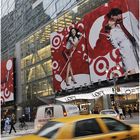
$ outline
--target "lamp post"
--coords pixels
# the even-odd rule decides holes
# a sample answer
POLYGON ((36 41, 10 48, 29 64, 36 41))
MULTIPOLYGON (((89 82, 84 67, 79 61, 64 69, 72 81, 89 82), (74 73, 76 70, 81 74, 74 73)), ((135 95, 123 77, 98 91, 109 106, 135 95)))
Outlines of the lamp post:
MULTIPOLYGON (((117 73, 115 73, 112 69, 111 73, 111 77, 106 79, 109 81, 110 78, 114 79, 113 80, 113 86, 112 90, 114 94, 115 95, 110 96, 111 102, 112 105, 116 103, 117 87, 116 83, 118 79, 118 77, 117 73)), ((119 70, 120 70, 120 65, 118 64, 116 64, 116 69, 119 70)), ((107 67, 106 71, 107 75, 109 71, 107 67)))

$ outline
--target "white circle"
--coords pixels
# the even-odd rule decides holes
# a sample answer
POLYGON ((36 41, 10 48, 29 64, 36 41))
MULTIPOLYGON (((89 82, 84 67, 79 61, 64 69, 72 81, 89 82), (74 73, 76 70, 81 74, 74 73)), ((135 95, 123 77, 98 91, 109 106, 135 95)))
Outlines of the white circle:
POLYGON ((9 71, 12 67, 12 60, 8 60, 6 64, 6 69, 9 71))
POLYGON ((60 46, 61 38, 59 36, 55 36, 52 41, 52 45, 54 49, 58 49, 60 46))
POLYGON ((104 72, 106 69, 106 62, 103 60, 101 60, 97 62, 96 66, 96 70, 100 73, 104 72), (99 67, 100 64, 103 64, 104 67, 101 69, 99 67))
POLYGON ((60 82, 62 81, 62 77, 58 74, 56 74, 55 77, 56 80, 60 82))
POLYGON ((58 67, 58 62, 57 61, 53 61, 52 66, 53 69, 57 69, 58 67))

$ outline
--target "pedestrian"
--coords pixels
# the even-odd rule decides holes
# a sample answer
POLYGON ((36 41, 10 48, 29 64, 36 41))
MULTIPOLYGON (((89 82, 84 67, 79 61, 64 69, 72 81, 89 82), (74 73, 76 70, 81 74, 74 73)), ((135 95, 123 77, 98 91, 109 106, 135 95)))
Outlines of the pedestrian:
POLYGON ((1 133, 2 135, 4 130, 5 124, 5 120, 3 116, 1 119, 1 133))
POLYGON ((121 107, 120 106, 118 110, 119 112, 120 119, 123 119, 123 112, 121 107))
POLYGON ((128 113, 130 117, 131 119, 132 117, 132 111, 130 107, 129 106, 128 113))
POLYGON ((97 108, 96 106, 93 112, 93 114, 99 114, 98 106, 97 108))
POLYGON ((117 106, 115 106, 114 109, 117 113, 118 115, 119 113, 117 106))
POLYGON ((122 110, 124 117, 125 119, 126 117, 126 110, 124 106, 122 109, 122 110))
POLYGON ((5 120, 4 129, 6 133, 8 132, 9 128, 10 120, 8 116, 7 116, 5 120))
POLYGON ((15 114, 13 114, 11 115, 10 126, 11 126, 10 129, 9 134, 11 134, 12 128, 15 132, 16 134, 16 130, 14 126, 16 122, 15 114))

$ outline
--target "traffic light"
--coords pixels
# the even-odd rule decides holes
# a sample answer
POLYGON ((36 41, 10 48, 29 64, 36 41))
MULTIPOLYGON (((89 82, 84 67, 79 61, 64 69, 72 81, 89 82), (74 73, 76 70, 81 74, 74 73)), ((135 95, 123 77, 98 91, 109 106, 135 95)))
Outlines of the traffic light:
POLYGON ((110 100, 114 102, 114 94, 110 94, 110 100))

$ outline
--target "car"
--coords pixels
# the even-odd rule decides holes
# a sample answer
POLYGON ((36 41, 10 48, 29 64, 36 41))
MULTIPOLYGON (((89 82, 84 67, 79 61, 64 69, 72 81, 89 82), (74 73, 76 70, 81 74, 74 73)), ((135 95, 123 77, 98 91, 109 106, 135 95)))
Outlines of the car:
POLYGON ((101 109, 100 114, 111 115, 109 116, 113 117, 117 119, 121 119, 120 118, 119 114, 114 110, 112 109, 105 109, 107 110, 102 110, 101 109))
POLYGON ((39 130, 44 124, 48 122, 48 120, 55 118, 66 117, 68 116, 79 115, 80 113, 79 109, 77 105, 69 104, 50 104, 52 105, 47 105, 39 106, 37 110, 36 117, 34 122, 34 126, 35 130, 39 130))
POLYGON ((124 140, 133 139, 138 140, 139 138, 139 126, 137 125, 128 125, 112 117, 106 116, 108 115, 104 115, 96 114, 98 115, 90 114, 88 115, 82 115, 74 116, 59 118, 51 120, 39 130, 36 134, 28 135, 13 139, 16 140, 51 140, 49 139, 58 140, 58 139, 65 140, 110 140, 114 139, 119 140, 124 140))

